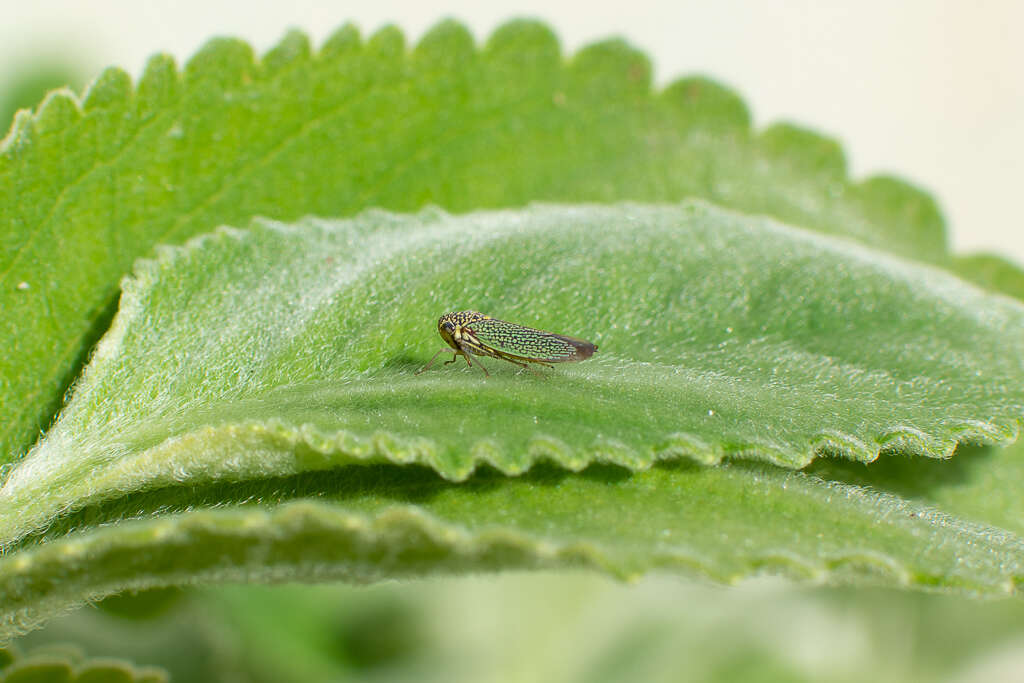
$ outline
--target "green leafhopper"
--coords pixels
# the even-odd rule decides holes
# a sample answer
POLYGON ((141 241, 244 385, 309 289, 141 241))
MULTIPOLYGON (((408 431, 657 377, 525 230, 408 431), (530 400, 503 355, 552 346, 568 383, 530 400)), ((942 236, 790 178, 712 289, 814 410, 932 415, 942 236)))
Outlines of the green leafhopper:
MULTIPOLYGON (((597 350, 597 346, 589 342, 496 319, 475 311, 461 311, 443 314, 438 321, 438 331, 448 346, 455 350, 453 357, 445 365, 455 362, 459 355, 463 356, 469 366, 474 366, 470 356, 478 357, 476 362, 488 377, 488 372, 479 360, 480 356, 499 358, 528 369, 531 362, 551 367, 550 363, 577 361, 589 358, 597 350)), ((437 352, 417 374, 427 370, 438 356, 449 349, 443 348, 437 352)))

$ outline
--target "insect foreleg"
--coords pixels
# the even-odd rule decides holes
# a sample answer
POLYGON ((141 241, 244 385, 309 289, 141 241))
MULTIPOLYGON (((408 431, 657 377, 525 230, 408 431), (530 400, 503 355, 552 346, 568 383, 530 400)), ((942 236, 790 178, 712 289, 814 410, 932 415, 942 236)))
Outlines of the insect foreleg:
MULTIPOLYGON (((436 352, 424 367, 414 373, 416 375, 420 374, 428 369, 439 355, 444 352, 450 350, 447 348, 443 348, 436 352)), ((456 353, 452 360, 444 363, 445 365, 454 362, 458 354, 456 353)))

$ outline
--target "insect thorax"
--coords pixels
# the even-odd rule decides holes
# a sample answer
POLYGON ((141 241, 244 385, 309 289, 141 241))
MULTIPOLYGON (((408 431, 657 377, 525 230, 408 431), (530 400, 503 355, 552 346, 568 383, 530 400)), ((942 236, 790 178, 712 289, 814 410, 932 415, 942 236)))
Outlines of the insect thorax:
POLYGON ((438 328, 441 329, 447 321, 453 325, 461 327, 481 320, 490 319, 490 317, 475 311, 463 311, 446 313, 439 318, 438 323, 438 328))
POLYGON ((468 325, 478 321, 491 319, 491 318, 476 311, 461 311, 447 313, 441 316, 438 321, 438 332, 447 344, 458 351, 460 350, 460 346, 459 342, 462 338, 463 328, 468 325))

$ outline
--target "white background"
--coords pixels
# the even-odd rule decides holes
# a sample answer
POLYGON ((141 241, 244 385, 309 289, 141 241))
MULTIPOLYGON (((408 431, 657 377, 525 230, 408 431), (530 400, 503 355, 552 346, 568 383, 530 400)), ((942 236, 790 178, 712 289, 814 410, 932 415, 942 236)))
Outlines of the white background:
POLYGON ((514 2, 378 0, 356 3, 291 0, 284 2, 185 0, 171 4, 106 0, 0 0, 0 82, 8 78, 21 59, 52 51, 81 55, 86 73, 96 74, 103 65, 117 64, 137 76, 150 53, 166 51, 182 62, 212 35, 234 35, 250 41, 260 53, 273 45, 290 26, 303 29, 318 43, 348 19, 368 34, 388 22, 399 25, 412 43, 443 16, 461 19, 481 42, 506 18, 526 16, 543 19, 557 32, 567 53, 595 40, 620 35, 650 56, 659 86, 687 73, 702 72, 735 88, 750 106, 758 126, 785 118, 839 138, 855 179, 879 172, 895 173, 934 193, 947 216, 956 251, 991 250, 1024 265, 1024 227, 1020 204, 1024 181, 1024 2, 911 0, 787 1, 736 0, 693 2, 549 0, 514 2))

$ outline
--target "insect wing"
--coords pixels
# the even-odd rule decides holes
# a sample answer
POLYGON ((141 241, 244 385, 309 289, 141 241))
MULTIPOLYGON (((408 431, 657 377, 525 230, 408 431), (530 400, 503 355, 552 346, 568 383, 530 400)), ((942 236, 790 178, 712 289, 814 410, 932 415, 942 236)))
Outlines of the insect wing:
POLYGON ((467 330, 483 345, 499 353, 526 360, 535 360, 549 362, 560 362, 582 360, 591 356, 596 349, 594 345, 588 342, 495 319, 486 319, 473 322, 467 326, 467 330))

